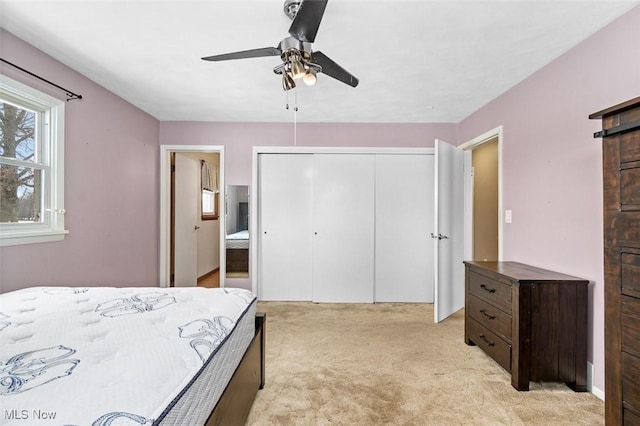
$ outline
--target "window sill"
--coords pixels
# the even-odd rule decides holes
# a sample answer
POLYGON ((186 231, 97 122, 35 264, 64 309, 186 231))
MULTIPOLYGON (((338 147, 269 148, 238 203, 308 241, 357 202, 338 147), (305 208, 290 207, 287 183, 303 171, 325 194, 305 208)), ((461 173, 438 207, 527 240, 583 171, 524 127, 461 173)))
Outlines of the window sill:
POLYGON ((29 244, 62 241, 69 232, 68 230, 64 230, 60 231, 29 232, 4 233, 0 238, 0 247, 9 246, 29 244))

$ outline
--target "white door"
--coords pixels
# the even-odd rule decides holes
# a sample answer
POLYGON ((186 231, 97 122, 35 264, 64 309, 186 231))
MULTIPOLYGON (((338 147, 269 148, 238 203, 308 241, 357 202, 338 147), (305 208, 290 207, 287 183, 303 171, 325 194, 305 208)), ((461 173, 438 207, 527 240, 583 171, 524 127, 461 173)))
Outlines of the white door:
POLYGON ((434 299, 434 249, 430 234, 433 229, 434 217, 434 155, 390 155, 376 155, 375 214, 375 302, 421 302, 432 303, 434 299))
POLYGON ((183 154, 175 153, 175 184, 174 207, 175 220, 174 259, 174 282, 176 287, 197 286, 197 239, 199 204, 199 179, 200 167, 198 161, 183 154))
POLYGON ((313 154, 259 154, 259 223, 258 228, 259 248, 259 295, 261 300, 304 301, 312 301, 311 253, 312 247, 312 188, 313 154))
POLYGON ((436 155, 435 178, 435 230, 433 234, 435 247, 435 299, 434 312, 435 322, 439 322, 464 307, 464 292, 465 288, 463 259, 464 247, 464 152, 460 149, 436 139, 435 149, 436 155))
POLYGON ((314 159, 313 191, 314 195, 313 253, 313 302, 373 303, 374 248, 374 204, 375 156, 366 154, 315 154, 314 159))

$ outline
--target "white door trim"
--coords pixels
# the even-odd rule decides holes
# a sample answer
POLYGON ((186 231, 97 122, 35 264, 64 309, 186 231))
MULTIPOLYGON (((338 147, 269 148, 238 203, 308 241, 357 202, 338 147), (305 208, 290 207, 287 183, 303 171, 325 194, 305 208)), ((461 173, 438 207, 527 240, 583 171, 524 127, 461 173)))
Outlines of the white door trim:
MULTIPOLYGON (((503 141, 503 126, 500 125, 458 146, 465 151, 465 167, 471 165, 471 151, 483 144, 497 138, 498 148, 498 217, 499 221, 498 226, 498 260, 503 260, 503 155, 502 151, 503 141)), ((471 177, 469 170, 465 168, 465 192, 464 196, 465 200, 464 205, 465 239, 464 243, 465 251, 465 259, 470 259, 473 248, 473 189, 471 177)))
MULTIPOLYGON (((159 258, 159 283, 160 287, 169 287, 170 281, 170 197, 171 171, 171 164, 170 157, 172 152, 194 152, 219 153, 220 157, 220 188, 219 203, 223 203, 225 198, 224 146, 212 145, 160 145, 160 203, 159 207, 160 213, 159 258)), ((220 287, 224 287, 224 281, 226 265, 225 252, 225 240, 221 236, 220 241, 220 287)), ((226 227, 224 214, 219 214, 220 235, 224 236, 226 227)))

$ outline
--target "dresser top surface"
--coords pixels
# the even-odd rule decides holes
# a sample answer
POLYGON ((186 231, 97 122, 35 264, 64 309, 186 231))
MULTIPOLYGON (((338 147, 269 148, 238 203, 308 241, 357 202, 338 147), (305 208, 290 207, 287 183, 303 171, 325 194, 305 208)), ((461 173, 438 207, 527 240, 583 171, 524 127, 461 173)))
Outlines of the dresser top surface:
POLYGON ((581 278, 560 273, 521 263, 509 261, 464 261, 465 265, 482 269, 490 272, 499 274, 504 276, 521 282, 536 281, 571 281, 588 283, 588 280, 581 278))

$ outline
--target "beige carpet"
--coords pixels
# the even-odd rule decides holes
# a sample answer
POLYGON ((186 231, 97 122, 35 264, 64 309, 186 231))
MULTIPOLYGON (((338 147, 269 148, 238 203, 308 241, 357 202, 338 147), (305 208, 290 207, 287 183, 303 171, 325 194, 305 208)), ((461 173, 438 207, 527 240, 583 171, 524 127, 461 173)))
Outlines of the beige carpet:
POLYGON ((248 420, 249 425, 604 425, 604 403, 590 393, 575 393, 563 384, 532 383, 530 392, 518 392, 510 385, 510 376, 476 347, 468 347, 463 340, 464 315, 461 311, 440 324, 433 324, 433 306, 421 304, 386 304, 364 305, 261 302, 257 308, 267 314, 266 386, 258 394, 248 420))

